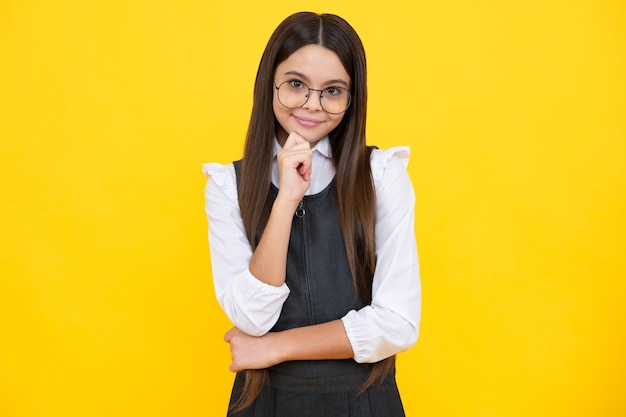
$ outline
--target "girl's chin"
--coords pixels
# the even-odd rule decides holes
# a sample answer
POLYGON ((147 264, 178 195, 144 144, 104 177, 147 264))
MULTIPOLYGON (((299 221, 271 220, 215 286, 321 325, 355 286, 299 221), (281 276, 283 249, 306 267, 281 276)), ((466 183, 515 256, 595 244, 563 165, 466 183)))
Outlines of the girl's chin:
MULTIPOLYGON (((328 134, 321 135, 318 133, 308 132, 302 129, 297 129, 292 130, 312 145, 316 144, 320 140, 328 134)), ((276 133, 276 137, 279 143, 282 147, 288 136, 288 133, 284 130, 281 129, 281 131, 276 133)))

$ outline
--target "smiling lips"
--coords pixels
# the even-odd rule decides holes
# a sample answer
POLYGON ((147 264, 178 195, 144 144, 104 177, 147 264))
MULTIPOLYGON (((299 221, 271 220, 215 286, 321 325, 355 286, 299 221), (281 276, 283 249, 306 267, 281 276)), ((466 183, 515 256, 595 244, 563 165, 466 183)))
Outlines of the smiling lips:
POLYGON ((322 122, 322 121, 295 116, 293 116, 299 124, 305 127, 314 127, 319 126, 322 122))

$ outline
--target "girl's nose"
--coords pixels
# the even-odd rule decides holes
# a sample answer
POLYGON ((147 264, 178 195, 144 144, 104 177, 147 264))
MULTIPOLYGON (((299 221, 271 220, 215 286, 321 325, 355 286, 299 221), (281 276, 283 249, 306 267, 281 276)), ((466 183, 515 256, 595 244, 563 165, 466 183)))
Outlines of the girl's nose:
POLYGON ((302 107, 314 111, 319 111, 323 110, 321 105, 322 95, 322 91, 318 90, 310 89, 309 94, 308 100, 306 102, 302 107))

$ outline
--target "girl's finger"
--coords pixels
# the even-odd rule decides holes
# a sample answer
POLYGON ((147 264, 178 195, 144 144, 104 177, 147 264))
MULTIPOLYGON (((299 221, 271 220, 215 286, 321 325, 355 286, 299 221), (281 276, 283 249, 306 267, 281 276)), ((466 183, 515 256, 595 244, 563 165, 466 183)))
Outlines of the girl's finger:
POLYGON ((303 163, 301 163, 298 167, 298 172, 305 181, 309 181, 312 170, 311 165, 307 165, 303 163))
POLYGON ((293 133, 290 133, 283 146, 283 149, 286 149, 300 143, 307 142, 300 135, 295 132, 291 132, 293 133))
POLYGON ((235 335, 239 330, 237 327, 233 327, 225 333, 224 337, 224 341, 228 343, 230 343, 230 342, 235 335))

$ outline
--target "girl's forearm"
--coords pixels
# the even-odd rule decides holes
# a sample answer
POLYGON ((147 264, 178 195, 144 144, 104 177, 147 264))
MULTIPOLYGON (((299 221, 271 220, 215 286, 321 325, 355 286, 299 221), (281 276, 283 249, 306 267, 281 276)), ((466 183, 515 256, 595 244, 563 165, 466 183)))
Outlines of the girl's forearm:
POLYGON ((300 360, 335 359, 345 359, 352 358, 354 354, 343 324, 341 320, 335 320, 330 322, 309 326, 296 328, 279 332, 267 334, 274 339, 272 345, 277 352, 281 362, 285 361, 300 360))
POLYGON ((286 274, 286 261, 290 234, 292 221, 295 208, 291 202, 282 201, 277 199, 274 203, 266 227, 257 247, 250 261, 249 268, 251 273, 258 279, 267 284, 279 287, 285 282, 286 274))
POLYGON ((353 352, 341 320, 337 320, 326 323, 292 329, 279 332, 271 332, 259 337, 250 336, 235 327, 231 329, 225 334, 224 339, 230 346, 232 361, 230 371, 237 372, 248 369, 263 369, 282 362, 296 360, 347 359, 353 357, 353 352))

